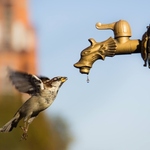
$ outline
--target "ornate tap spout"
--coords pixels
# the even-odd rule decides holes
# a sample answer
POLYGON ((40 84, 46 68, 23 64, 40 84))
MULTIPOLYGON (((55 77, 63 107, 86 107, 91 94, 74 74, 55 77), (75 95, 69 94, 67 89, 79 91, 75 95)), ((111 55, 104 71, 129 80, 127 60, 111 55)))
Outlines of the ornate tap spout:
POLYGON ((102 42, 97 42, 92 38, 89 39, 89 41, 91 45, 83 50, 81 53, 81 57, 79 61, 73 65, 75 66, 73 67, 79 68, 81 73, 85 74, 89 74, 90 70, 91 69, 93 64, 96 60, 100 59, 104 60, 106 56, 107 57, 111 57, 115 55, 129 54, 136 53, 141 53, 142 55, 142 57, 146 65, 146 62, 148 58, 148 48, 147 43, 150 43, 148 40, 150 36, 150 32, 147 31, 143 36, 142 41, 138 39, 132 40, 130 40, 131 34, 131 30, 129 25, 127 21, 121 20, 120 21, 109 24, 104 24, 98 23, 96 24, 96 28, 100 30, 109 29, 113 30, 114 34, 114 38, 111 37, 106 40, 102 42))

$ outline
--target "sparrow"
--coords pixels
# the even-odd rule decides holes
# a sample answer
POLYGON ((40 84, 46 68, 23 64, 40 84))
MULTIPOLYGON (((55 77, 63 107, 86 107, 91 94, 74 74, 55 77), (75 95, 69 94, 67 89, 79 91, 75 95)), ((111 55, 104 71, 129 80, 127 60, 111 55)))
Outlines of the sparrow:
POLYGON ((24 73, 26 72, 15 71, 9 68, 8 71, 8 76, 10 80, 15 87, 19 92, 26 93, 30 95, 30 97, 18 110, 15 114, 13 118, 9 121, 1 128, 0 127, 0 132, 8 132, 12 131, 13 128, 16 128, 20 120, 23 119, 24 123, 23 127, 20 128, 24 131, 23 132, 21 139, 25 139, 26 140, 28 136, 28 134, 27 134, 29 126, 35 118, 36 117, 37 117, 40 112, 45 110, 46 109, 52 104, 56 97, 58 93, 59 89, 62 85, 67 79, 67 77, 64 77, 58 76, 51 79, 47 78, 49 77, 41 76, 37 76, 32 74, 24 73))

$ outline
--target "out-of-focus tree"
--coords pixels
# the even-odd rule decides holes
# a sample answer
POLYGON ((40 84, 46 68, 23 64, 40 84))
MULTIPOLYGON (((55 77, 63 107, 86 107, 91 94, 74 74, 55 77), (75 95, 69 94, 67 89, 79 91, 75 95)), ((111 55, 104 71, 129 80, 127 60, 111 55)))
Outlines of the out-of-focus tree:
POLYGON ((59 150, 60 146, 62 149, 67 149, 68 145, 72 142, 73 138, 71 135, 69 130, 68 129, 68 125, 65 120, 65 119, 60 116, 53 116, 52 119, 52 123, 51 121, 52 125, 52 128, 55 128, 54 132, 55 138, 56 139, 60 142, 58 142, 59 144, 58 146, 57 143, 55 149, 58 150, 59 150))
MULTIPOLYGON (((59 116, 50 118, 42 112, 32 123, 29 128, 28 135, 28 139, 24 141, 25 140, 22 141, 20 140, 22 132, 22 130, 18 127, 24 124, 21 120, 20 122, 16 129, 13 129, 11 132, 7 133, 0 133, 0 149, 3 150, 8 150, 6 149, 13 150, 31 150, 29 149, 36 150, 67 150, 72 138, 70 131, 68 130, 68 126, 66 122, 66 121, 59 116)), ((19 96, 5 95, 4 95, 0 97, 0 126, 2 126, 13 117, 13 116, 17 110, 22 104, 19 96)))

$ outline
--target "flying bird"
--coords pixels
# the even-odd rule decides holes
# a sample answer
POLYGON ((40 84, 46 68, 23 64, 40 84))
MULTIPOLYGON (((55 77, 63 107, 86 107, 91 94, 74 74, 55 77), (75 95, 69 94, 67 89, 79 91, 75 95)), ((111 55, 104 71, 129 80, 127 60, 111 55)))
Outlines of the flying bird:
POLYGON ((27 93, 31 96, 18 110, 15 114, 13 118, 9 121, 1 128, 0 127, 0 132, 8 132, 12 131, 13 128, 17 127, 17 125, 22 118, 24 122, 24 126, 20 128, 24 131, 23 132, 21 139, 27 139, 28 134, 27 134, 29 126, 38 114, 42 111, 48 108, 53 102, 56 97, 60 87, 67 79, 67 77, 64 77, 58 76, 51 79, 50 79, 47 77, 42 76, 38 76, 26 73, 25 72, 15 71, 9 68, 8 71, 8 75, 10 80, 15 87, 18 91, 23 93, 27 93))

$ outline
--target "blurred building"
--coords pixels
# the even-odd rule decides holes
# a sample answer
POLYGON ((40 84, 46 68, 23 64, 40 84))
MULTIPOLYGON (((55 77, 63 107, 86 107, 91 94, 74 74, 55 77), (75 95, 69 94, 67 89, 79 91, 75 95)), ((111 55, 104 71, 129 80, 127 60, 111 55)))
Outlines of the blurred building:
POLYGON ((36 70, 37 66, 36 49, 36 42, 35 32, 30 22, 27 8, 27 0, 0 0, 0 92, 7 92, 9 89, 8 84, 8 80, 6 79, 7 73, 6 69, 8 66, 14 69, 28 72, 32 73, 36 73, 37 69, 36 70))
MULTIPOLYGON (((4 125, 8 121, 10 120, 17 110, 22 104, 22 98, 18 93, 20 92, 14 92, 15 88, 11 85, 7 78, 7 66, 17 70, 28 72, 33 74, 37 73, 37 63, 36 38, 34 30, 30 22, 28 14, 27 5, 28 0, 0 0, 0 127, 4 125)), ((28 134, 29 134, 28 140, 20 142, 20 138, 22 133, 21 129, 19 127, 22 122, 21 120, 17 128, 10 133, 0 133, 0 149, 23 150, 31 149, 34 150, 67 150, 68 146, 70 142, 70 134, 67 127, 66 122, 59 117, 52 120, 47 117, 43 112, 33 122, 30 126, 28 134)))

